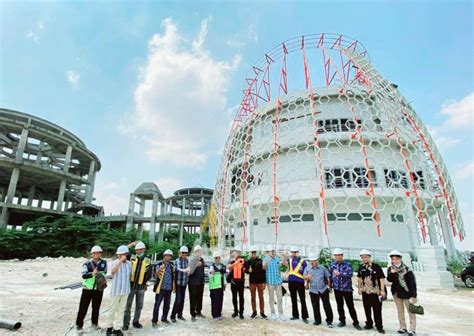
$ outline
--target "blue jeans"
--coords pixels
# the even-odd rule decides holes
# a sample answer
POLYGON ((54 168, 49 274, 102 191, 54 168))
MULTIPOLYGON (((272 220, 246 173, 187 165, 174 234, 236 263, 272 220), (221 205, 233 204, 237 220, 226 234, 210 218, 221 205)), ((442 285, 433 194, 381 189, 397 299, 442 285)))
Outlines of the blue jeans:
POLYGON ((160 306, 162 301, 164 301, 163 304, 163 310, 161 320, 162 321, 168 320, 167 319, 170 306, 171 296, 172 290, 167 290, 161 289, 159 294, 155 294, 155 301, 153 311, 152 323, 157 323, 158 321, 158 315, 160 306))

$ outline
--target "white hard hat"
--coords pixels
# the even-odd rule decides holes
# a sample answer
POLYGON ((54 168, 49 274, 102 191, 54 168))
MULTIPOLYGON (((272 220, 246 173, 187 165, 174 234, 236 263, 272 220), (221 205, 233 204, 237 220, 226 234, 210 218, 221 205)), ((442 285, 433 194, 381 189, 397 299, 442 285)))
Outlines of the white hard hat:
POLYGON ((173 252, 169 249, 165 250, 163 254, 164 256, 167 255, 173 256, 173 252))
POLYGON ((118 247, 116 254, 124 254, 129 253, 129 249, 126 245, 122 245, 118 247))
POLYGON ((275 250, 272 245, 267 245, 265 249, 267 251, 275 251, 275 250))
POLYGON ((257 252, 259 250, 258 247, 259 246, 254 245, 252 247, 251 245, 250 252, 257 252))
POLYGON ((145 249, 146 247, 144 243, 140 241, 141 242, 138 242, 135 246, 135 250, 140 249, 145 249))
POLYGON ((310 254, 308 257, 308 259, 309 261, 318 260, 319 258, 317 254, 310 254))
POLYGON ((187 247, 188 246, 181 246, 180 250, 178 251, 181 253, 188 253, 189 251, 187 247))
POLYGON ((371 256, 372 254, 369 250, 365 249, 362 249, 360 252, 360 256, 366 255, 371 256))
POLYGON ((100 246, 96 245, 97 246, 93 246, 91 250, 91 253, 98 252, 103 252, 100 246))
POLYGON ((238 252, 242 252, 242 248, 238 246, 235 246, 233 250, 238 252))
POLYGON ((194 248, 194 252, 199 251, 197 250, 202 250, 202 247, 200 245, 196 245, 194 248))
POLYGON ((333 255, 342 255, 344 254, 342 250, 343 249, 337 248, 336 247, 333 251, 333 255))
POLYGON ((292 246, 290 250, 290 252, 299 252, 299 248, 295 246, 292 246))
POLYGON ((392 250, 389 254, 390 257, 394 256, 398 256, 398 257, 402 258, 402 253, 400 251, 396 250, 392 250))
POLYGON ((221 255, 220 251, 217 250, 213 252, 213 256, 214 258, 221 257, 221 255))

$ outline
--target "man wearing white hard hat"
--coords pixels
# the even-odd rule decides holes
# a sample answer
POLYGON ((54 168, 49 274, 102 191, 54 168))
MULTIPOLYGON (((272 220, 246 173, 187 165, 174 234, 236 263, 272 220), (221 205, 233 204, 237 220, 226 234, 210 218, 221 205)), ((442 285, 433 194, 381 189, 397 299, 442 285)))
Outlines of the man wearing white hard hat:
POLYGON ((336 300, 339 319, 338 327, 343 327, 346 325, 346 321, 344 307, 344 300, 346 304, 354 326, 358 330, 362 330, 359 323, 353 300, 353 292, 352 281, 353 269, 350 263, 344 260, 343 251, 339 248, 334 248, 333 254, 335 259, 330 266, 330 270, 332 277, 332 283, 336 300))
POLYGON ((121 326, 122 328, 124 312, 127 300, 130 293, 130 278, 132 266, 130 261, 127 260, 127 256, 129 252, 127 245, 120 245, 116 251, 117 259, 113 261, 111 266, 112 280, 112 284, 110 293, 111 295, 111 302, 107 317, 107 321, 106 326, 107 326, 106 335, 122 335, 121 326))
POLYGON ((244 319, 244 301, 245 267, 245 260, 241 256, 242 249, 237 245, 233 250, 234 257, 229 261, 228 269, 230 274, 231 284, 232 300, 234 311, 232 315, 233 318, 239 316, 240 319, 244 319))
POLYGON ((186 320, 183 316, 183 311, 185 299, 186 289, 188 284, 189 278, 189 271, 188 267, 189 263, 188 258, 188 247, 183 245, 179 251, 179 256, 174 262, 176 282, 176 293, 172 311, 171 316, 171 320, 173 323, 177 323, 176 316, 177 316, 179 320, 186 321, 186 320))
POLYGON ((374 323, 376 328, 379 333, 384 334, 385 332, 383 328, 382 313, 382 301, 386 299, 385 284, 385 276, 380 265, 372 262, 372 253, 368 250, 364 249, 359 252, 362 262, 359 268, 358 273, 358 285, 359 295, 362 295, 362 299, 366 318, 366 322, 364 329, 368 330, 373 329, 374 323), (374 317, 372 318, 372 311, 374 317))
POLYGON ((175 292, 175 275, 174 266, 171 260, 173 253, 169 248, 163 252, 163 261, 157 264, 155 274, 156 278, 156 282, 154 286, 155 298, 152 319, 152 327, 156 329, 158 321, 159 309, 162 302, 163 302, 163 308, 161 318, 161 322, 167 324, 171 323, 167 319, 170 306, 172 292, 175 292))
POLYGON ((389 255, 391 263, 387 271, 387 281, 392 282, 391 289, 392 294, 398 313, 399 327, 398 334, 406 333, 411 336, 416 334, 416 315, 409 310, 410 303, 416 304, 417 300, 417 288, 414 274, 408 266, 403 263, 402 258, 402 253, 397 250, 392 250, 389 255), (405 320, 405 314, 404 309, 406 308, 408 312, 410 325, 408 331, 405 320))
POLYGON ((135 251, 135 253, 131 255, 129 260, 132 264, 132 268, 130 280, 131 287, 131 291, 128 297, 124 315, 123 329, 128 331, 131 317, 131 308, 135 298, 135 310, 132 323, 133 327, 140 329, 144 327, 139 322, 144 302, 144 298, 147 287, 147 283, 152 275, 152 266, 151 259, 145 255, 145 251, 146 247, 144 243, 140 241, 128 244, 129 249, 133 247, 135 251))
POLYGON ((250 249, 250 258, 246 261, 245 266, 246 271, 249 275, 249 285, 251 294, 251 298, 252 312, 251 318, 255 318, 257 316, 256 297, 258 292, 259 303, 260 315, 263 319, 268 319, 264 311, 264 292, 266 285, 265 269, 263 271, 263 263, 262 259, 258 257, 257 253, 258 249, 257 246, 252 246, 250 249))
POLYGON ((83 290, 82 290, 78 312, 76 320, 76 327, 78 331, 82 331, 85 316, 86 316, 90 303, 92 302, 92 309, 91 320, 93 329, 97 329, 98 327, 99 312, 103 296, 103 289, 97 280, 100 275, 103 277, 107 274, 107 264, 106 260, 101 259, 102 251, 101 246, 94 246, 91 250, 91 259, 84 263, 82 267, 83 290))
POLYGON ((299 256, 299 250, 297 246, 292 246, 290 250, 291 256, 283 265, 287 264, 289 269, 288 276, 288 285, 290 293, 292 305, 292 316, 290 320, 299 320, 298 300, 298 296, 301 304, 301 316, 304 323, 308 323, 308 316, 309 318, 305 297, 306 299, 305 288, 305 283, 303 275, 304 271, 308 265, 304 259, 299 256))
POLYGON ((269 296, 269 301, 271 312, 271 316, 273 320, 287 321, 283 313, 282 298, 282 280, 280 270, 281 262, 280 258, 276 255, 275 248, 271 245, 267 245, 265 250, 267 254, 263 260, 263 264, 262 268, 265 270, 266 282, 268 290, 269 296), (276 314, 275 309, 275 297, 276 295, 279 316, 276 314))
POLYGON ((313 324, 317 326, 321 324, 320 299, 322 302, 326 317, 326 322, 329 328, 332 328, 333 314, 329 298, 331 282, 330 274, 326 267, 318 265, 318 256, 314 254, 309 256, 311 266, 306 268, 304 274, 304 278, 307 282, 307 287, 309 290, 315 321, 313 324))
POLYGON ((204 269, 205 263, 202 257, 203 252, 201 245, 196 245, 194 248, 194 256, 191 260, 189 264, 189 275, 190 273, 188 284, 189 289, 190 307, 191 320, 195 322, 197 317, 204 318, 206 317, 202 314, 202 306, 204 289, 205 277, 205 273, 204 269))
POLYGON ((221 256, 220 252, 216 250, 213 253, 214 262, 211 266, 209 270, 209 287, 211 302, 211 308, 212 316, 214 320, 222 320, 222 313, 223 299, 225 287, 225 282, 224 282, 226 271, 226 267, 221 261, 221 256))

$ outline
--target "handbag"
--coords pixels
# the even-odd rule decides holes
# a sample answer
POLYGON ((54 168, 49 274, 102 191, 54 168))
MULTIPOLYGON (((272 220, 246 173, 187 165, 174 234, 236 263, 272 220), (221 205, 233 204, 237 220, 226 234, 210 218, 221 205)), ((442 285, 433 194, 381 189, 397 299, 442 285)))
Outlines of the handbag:
POLYGON ((409 303, 409 312, 415 314, 420 315, 424 315, 424 310, 423 306, 414 304, 413 303, 409 303))

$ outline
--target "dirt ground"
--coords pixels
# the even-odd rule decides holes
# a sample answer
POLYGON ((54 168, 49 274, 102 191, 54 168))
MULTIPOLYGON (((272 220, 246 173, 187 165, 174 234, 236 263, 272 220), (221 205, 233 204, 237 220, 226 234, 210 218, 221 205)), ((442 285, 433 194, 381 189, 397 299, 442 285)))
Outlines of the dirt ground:
MULTIPOLYGON (((0 335, 76 335, 74 326, 81 290, 53 290, 56 287, 80 281, 80 271, 83 259, 62 258, 54 259, 49 258, 40 260, 22 261, 0 261, 0 319, 18 320, 23 326, 16 332, 0 329, 0 335)), ((317 327, 312 325, 312 309, 309 303, 310 325, 306 325, 300 321, 277 322, 269 320, 258 319, 252 320, 247 317, 251 314, 250 303, 250 292, 246 289, 245 296, 246 317, 243 321, 231 319, 232 308, 230 288, 226 289, 223 313, 225 319, 221 321, 213 321, 210 317, 210 301, 208 289, 206 285, 202 312, 208 317, 191 323, 189 316, 188 298, 186 298, 185 317, 188 321, 152 329, 150 323, 154 299, 154 293, 147 291, 141 321, 145 328, 141 330, 131 329, 125 335, 154 335, 158 334, 177 335, 225 334, 230 335, 286 335, 305 334, 309 335, 328 334, 340 335, 353 334, 377 334, 373 332, 357 331, 352 327, 349 318, 347 327, 329 329, 324 324, 317 327)), ((457 291, 419 291, 419 303, 425 307, 425 315, 418 318, 417 335, 472 335, 474 328, 474 291, 460 287, 457 291)), ((395 305, 390 297, 383 305, 384 328, 388 334, 396 334, 398 327, 395 305)), ((105 311, 101 316, 99 323, 103 321, 110 302, 109 287, 104 294, 101 311, 105 311)), ((361 325, 365 320, 361 299, 355 293, 355 303, 361 325)), ((291 316, 291 305, 289 297, 285 296, 284 307, 286 317, 291 316)), ((105 332, 89 332, 90 309, 85 324, 86 335, 105 334, 105 332)), ((334 324, 338 323, 336 305, 332 294, 331 301, 335 319, 334 324)), ((268 295, 265 291, 265 303, 268 308, 268 295)))

